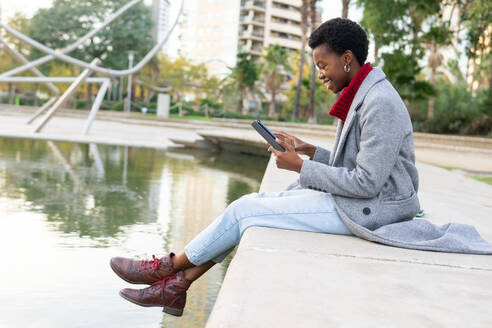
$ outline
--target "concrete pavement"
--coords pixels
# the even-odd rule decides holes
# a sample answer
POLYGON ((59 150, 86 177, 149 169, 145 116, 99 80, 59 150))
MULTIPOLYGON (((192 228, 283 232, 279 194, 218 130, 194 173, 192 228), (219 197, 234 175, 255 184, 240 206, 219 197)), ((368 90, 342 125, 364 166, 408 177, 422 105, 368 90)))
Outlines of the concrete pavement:
MULTIPOLYGON (((46 126, 41 133, 35 134, 31 133, 33 126, 25 124, 37 108, 0 105, 0 136, 79 142, 88 142, 147 147, 164 148, 175 145, 170 139, 184 141, 189 144, 203 138, 196 132, 205 131, 210 134, 230 134, 235 138, 243 138, 252 140, 256 143, 264 142, 261 138, 251 127, 249 121, 241 120, 225 120, 219 119, 211 121, 183 120, 177 119, 165 120, 134 113, 130 116, 120 112, 100 111, 88 136, 82 136, 82 130, 88 115, 88 111, 76 110, 61 110, 46 126)), ((417 160, 422 162, 431 163, 439 166, 460 169, 470 172, 487 173, 492 174, 492 138, 485 138, 439 135, 415 133, 415 144, 417 160)), ((268 121, 267 125, 273 130, 282 130, 297 136, 316 145, 323 145, 329 148, 329 143, 333 142, 335 134, 335 126, 313 125, 268 121)))
MULTIPOLYGON (((371 327, 392 326, 405 327, 428 326, 463 327, 492 327, 492 257, 407 250, 380 245, 353 237, 260 228, 247 229, 227 273, 207 327, 299 327, 358 326, 371 327)), ((95 122, 89 136, 80 136, 85 119, 82 115, 72 113, 55 117, 40 134, 32 134, 25 122, 29 116, 29 112, 0 111, 0 136, 67 141, 105 143, 147 147, 164 148, 173 145, 169 138, 185 139, 191 142, 201 138, 200 131, 218 139, 217 130, 221 130, 224 138, 261 142, 260 137, 245 123, 172 121, 155 121, 100 115, 95 122)), ((451 171, 419 162, 420 187, 419 197, 427 219, 437 224, 443 224, 451 221, 473 224, 486 240, 492 241, 492 186, 471 179, 451 171)), ((451 138, 447 144, 439 135, 427 144, 420 134, 416 139, 417 160, 426 160, 444 166, 464 168, 473 171, 492 172, 492 158, 487 139, 480 141, 481 147, 469 147, 469 138, 451 138)), ((270 159, 261 187, 261 191, 279 191, 296 178, 298 174, 277 169, 270 159)), ((333 129, 318 128, 308 131, 301 125, 277 126, 310 142, 330 148, 333 129)))
MULTIPOLYGON (((230 265, 206 328, 225 327, 469 327, 492 327, 492 256, 455 254, 411 250, 391 247, 370 242, 354 237, 253 227, 245 232, 235 256, 230 265)), ((438 225, 452 221, 473 224, 485 239, 492 241, 492 186, 428 164, 418 163, 420 182, 419 198, 426 214, 424 218, 438 225)), ((273 160, 270 160, 261 187, 261 191, 280 191, 297 177, 296 173, 277 169, 273 160)))

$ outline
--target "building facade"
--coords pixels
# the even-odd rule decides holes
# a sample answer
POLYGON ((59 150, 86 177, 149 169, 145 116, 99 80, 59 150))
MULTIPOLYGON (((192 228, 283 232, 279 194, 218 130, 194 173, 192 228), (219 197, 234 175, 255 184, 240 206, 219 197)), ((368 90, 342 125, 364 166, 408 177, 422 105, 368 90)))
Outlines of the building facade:
POLYGON ((301 0, 242 0, 240 8, 240 21, 238 49, 240 51, 248 52, 257 57, 261 55, 263 48, 273 44, 279 45, 289 50, 301 50, 301 13, 300 9, 302 2, 301 0))
MULTIPOLYGON (((259 58, 264 48, 272 44, 277 44, 291 51, 301 50, 301 0, 187 0, 179 26, 179 54, 189 58, 198 63, 205 63, 212 75, 226 75, 229 71, 228 67, 235 66, 237 52, 250 52, 254 57, 259 58)), ((317 11, 317 16, 321 18, 321 10, 317 11)))
POLYGON ((179 42, 179 54, 191 59, 196 63, 205 63, 210 73, 214 75, 223 76, 229 72, 228 67, 235 66, 237 51, 237 42, 239 15, 239 0, 186 0, 182 18, 180 23, 179 42))
MULTIPOLYGON (((161 42, 165 38, 169 31, 170 26, 169 22, 170 10, 170 4, 169 0, 152 0, 151 10, 152 18, 154 25, 151 31, 152 39, 157 43, 161 42)), ((167 42, 163 47, 162 51, 167 54, 168 48, 167 42)))

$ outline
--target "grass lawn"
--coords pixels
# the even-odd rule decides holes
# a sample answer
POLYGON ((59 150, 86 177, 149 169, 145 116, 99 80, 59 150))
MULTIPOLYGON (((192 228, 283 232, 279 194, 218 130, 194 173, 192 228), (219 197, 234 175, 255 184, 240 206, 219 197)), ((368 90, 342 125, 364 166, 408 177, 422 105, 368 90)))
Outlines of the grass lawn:
POLYGON ((470 177, 476 180, 487 183, 488 184, 492 185, 492 176, 485 176, 475 175, 471 175, 470 177))
POLYGON ((169 118, 176 119, 196 120, 200 120, 209 121, 211 120, 211 118, 203 116, 195 115, 193 115, 179 116, 179 114, 173 114, 169 115, 169 118))

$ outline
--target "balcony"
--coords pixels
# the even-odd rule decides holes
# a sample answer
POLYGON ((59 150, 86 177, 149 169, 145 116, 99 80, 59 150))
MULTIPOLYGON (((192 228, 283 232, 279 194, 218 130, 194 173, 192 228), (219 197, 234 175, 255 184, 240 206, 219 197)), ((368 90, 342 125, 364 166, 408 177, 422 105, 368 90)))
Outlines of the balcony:
POLYGON ((240 30, 239 36, 240 34, 240 39, 249 39, 257 41, 263 41, 264 39, 264 33, 261 31, 254 31, 252 32, 245 30, 241 31, 240 30))
POLYGON ((248 10, 252 10, 256 11, 265 12, 265 8, 266 6, 264 1, 253 1, 249 0, 251 1, 242 1, 241 4, 241 9, 248 10))
POLYGON ((243 24, 249 24, 257 26, 261 26, 263 27, 265 23, 265 17, 263 16, 251 16, 247 15, 249 16, 240 16, 240 23, 243 24))
POLYGON ((244 45, 245 46, 239 46, 238 48, 238 52, 248 52, 256 56, 261 56, 263 49, 263 47, 258 45, 258 46, 256 45, 252 46, 252 47, 244 45))

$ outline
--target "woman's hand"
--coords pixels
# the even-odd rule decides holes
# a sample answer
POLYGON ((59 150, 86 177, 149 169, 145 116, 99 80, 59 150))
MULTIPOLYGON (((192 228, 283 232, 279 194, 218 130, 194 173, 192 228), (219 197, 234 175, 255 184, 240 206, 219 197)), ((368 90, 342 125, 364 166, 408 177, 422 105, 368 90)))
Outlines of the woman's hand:
POLYGON ((303 161, 295 151, 293 146, 290 142, 284 141, 278 138, 276 140, 285 150, 284 152, 274 149, 271 145, 268 149, 268 151, 273 153, 276 159, 276 164, 278 168, 283 169, 294 171, 299 173, 302 167, 303 161))
POLYGON ((291 145, 297 153, 309 156, 310 159, 312 159, 316 150, 315 146, 307 143, 298 138, 287 133, 282 131, 274 131, 276 132, 272 132, 277 136, 277 138, 291 145))

